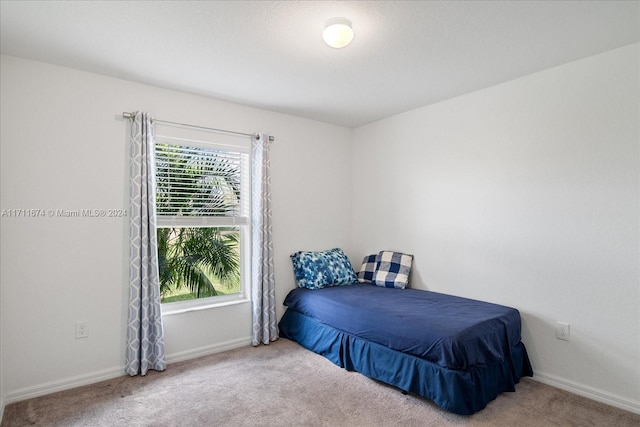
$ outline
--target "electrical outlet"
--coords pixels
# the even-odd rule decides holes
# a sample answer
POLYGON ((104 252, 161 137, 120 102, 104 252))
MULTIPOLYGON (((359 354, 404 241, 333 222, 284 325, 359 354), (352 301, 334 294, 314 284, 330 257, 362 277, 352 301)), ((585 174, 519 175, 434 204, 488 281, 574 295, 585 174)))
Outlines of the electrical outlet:
POLYGON ((76 321, 75 326, 75 338, 78 339, 83 338, 87 338, 89 333, 88 328, 88 321, 76 321))
POLYGON ((570 337, 570 324, 562 322, 557 322, 556 327, 556 338, 562 340, 569 341, 570 337))

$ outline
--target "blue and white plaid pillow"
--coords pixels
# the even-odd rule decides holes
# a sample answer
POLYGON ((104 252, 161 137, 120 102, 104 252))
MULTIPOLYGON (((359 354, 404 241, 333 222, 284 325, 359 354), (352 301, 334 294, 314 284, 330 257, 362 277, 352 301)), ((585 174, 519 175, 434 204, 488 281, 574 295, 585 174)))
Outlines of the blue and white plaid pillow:
POLYGON ((372 254, 364 257, 362 264, 359 271, 357 275, 359 283, 367 283, 371 284, 373 280, 377 268, 378 258, 378 254, 372 254))
POLYGON ((403 289, 407 286, 412 263, 413 255, 390 251, 381 251, 378 255, 377 269, 372 282, 374 285, 386 287, 403 289))

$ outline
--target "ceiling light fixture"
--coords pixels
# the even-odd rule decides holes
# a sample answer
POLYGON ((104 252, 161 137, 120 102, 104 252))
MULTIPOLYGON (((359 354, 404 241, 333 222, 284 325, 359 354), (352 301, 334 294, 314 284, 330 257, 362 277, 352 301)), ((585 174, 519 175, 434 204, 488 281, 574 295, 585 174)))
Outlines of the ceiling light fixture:
POLYGON ((327 21, 323 33, 323 39, 329 46, 337 49, 345 47, 353 40, 354 32, 351 26, 351 22, 349 19, 341 17, 335 17, 337 18, 332 18, 327 21))

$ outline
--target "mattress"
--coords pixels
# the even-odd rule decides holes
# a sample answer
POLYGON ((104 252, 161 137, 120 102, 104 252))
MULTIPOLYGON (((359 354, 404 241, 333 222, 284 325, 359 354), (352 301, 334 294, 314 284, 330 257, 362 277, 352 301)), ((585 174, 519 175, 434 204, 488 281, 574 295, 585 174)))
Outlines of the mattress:
POLYGON ((368 284, 357 284, 348 286, 336 286, 313 290, 298 288, 291 291, 283 302, 289 309, 301 313, 336 329, 395 350, 422 358, 449 369, 464 370, 471 366, 492 364, 509 359, 512 347, 520 343, 521 324, 519 310, 500 305, 433 292, 411 289, 396 289, 379 287, 368 284))

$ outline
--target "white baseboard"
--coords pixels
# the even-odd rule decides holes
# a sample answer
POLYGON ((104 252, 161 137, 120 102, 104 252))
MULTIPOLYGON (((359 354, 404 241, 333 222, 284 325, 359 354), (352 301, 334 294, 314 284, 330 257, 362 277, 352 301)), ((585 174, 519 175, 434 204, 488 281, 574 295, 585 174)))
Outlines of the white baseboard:
POLYGON ((553 375, 535 372, 533 379, 540 382, 590 399, 602 403, 638 414, 640 414, 640 402, 636 401, 611 393, 588 386, 557 377, 553 375))
POLYGON ((94 383, 119 377, 124 375, 124 366, 94 372, 49 382, 34 386, 22 388, 8 393, 5 397, 5 403, 8 404, 15 402, 37 397, 94 383))
MULTIPOLYGON (((126 375, 124 366, 121 366, 49 382, 34 386, 28 387, 10 392, 2 400, 1 404, 0 421, 4 412, 4 406, 11 403, 41 396, 53 393, 99 382, 119 377, 126 375)), ((185 351, 172 354, 165 357, 168 364, 179 362, 233 349, 245 346, 251 345, 251 338, 238 339, 185 351)))
POLYGON ((3 415, 4 415, 5 403, 5 399, 4 395, 0 395, 0 424, 2 423, 3 415))
POLYGON ((181 352, 166 355, 166 359, 167 363, 174 363, 197 358, 242 347, 251 345, 251 337, 246 337, 215 344, 213 345, 205 346, 181 352))

